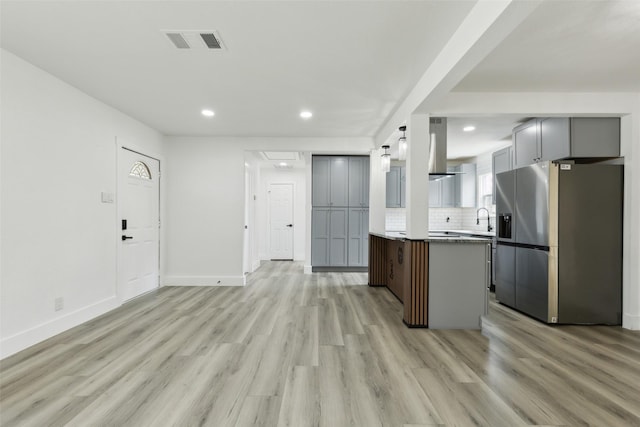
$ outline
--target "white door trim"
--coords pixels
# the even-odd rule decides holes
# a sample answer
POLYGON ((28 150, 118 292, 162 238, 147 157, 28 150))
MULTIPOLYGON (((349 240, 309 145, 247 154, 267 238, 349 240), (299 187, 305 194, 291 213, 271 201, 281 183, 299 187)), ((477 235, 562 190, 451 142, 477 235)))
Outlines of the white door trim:
POLYGON ((162 260, 161 253, 162 229, 162 182, 161 178, 162 174, 162 156, 149 154, 146 154, 147 150, 116 136, 116 161, 115 174, 116 183, 115 212, 115 230, 116 262, 115 293, 119 306, 125 302, 119 284, 122 271, 121 260, 122 254, 121 233, 121 211, 122 203, 119 196, 122 194, 121 181, 119 175, 120 168, 122 161, 121 156, 122 150, 127 150, 154 160, 158 161, 159 174, 158 177, 158 214, 159 221, 158 240, 158 289, 162 283, 161 270, 161 264, 162 260))

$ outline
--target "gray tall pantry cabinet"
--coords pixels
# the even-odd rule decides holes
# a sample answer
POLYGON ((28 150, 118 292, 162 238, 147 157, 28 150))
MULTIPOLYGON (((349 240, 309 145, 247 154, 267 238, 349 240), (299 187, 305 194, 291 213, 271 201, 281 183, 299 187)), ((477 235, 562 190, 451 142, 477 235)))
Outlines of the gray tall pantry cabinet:
POLYGON ((369 175, 369 156, 312 156, 312 192, 311 263, 313 267, 366 267, 368 263, 369 175))

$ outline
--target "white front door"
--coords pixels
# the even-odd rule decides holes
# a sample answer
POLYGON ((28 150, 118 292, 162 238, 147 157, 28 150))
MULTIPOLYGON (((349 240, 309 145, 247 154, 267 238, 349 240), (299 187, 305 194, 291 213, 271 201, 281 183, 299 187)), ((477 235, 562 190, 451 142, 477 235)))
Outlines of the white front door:
POLYGON ((159 161, 123 148, 119 148, 118 195, 119 228, 118 241, 119 248, 118 293, 121 303, 159 287, 159 161))
POLYGON ((270 184, 269 196, 270 214, 270 258, 276 260, 293 260, 293 183, 287 183, 285 184, 270 184))

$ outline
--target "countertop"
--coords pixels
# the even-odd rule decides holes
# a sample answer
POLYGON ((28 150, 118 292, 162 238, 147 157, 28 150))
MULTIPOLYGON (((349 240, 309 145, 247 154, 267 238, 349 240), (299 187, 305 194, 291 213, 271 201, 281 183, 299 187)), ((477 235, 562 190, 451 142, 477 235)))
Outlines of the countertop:
POLYGON ((467 235, 480 236, 491 238, 496 236, 495 230, 490 232, 486 231, 474 230, 430 230, 430 232, 444 233, 459 234, 467 235))
MULTIPOLYGON (((430 232, 428 237, 425 241, 441 243, 479 243, 486 244, 490 242, 489 237, 478 237, 464 236, 453 234, 449 235, 443 232, 430 232)), ((384 233, 369 233, 376 236, 392 240, 399 240, 403 241, 406 240, 406 236, 404 232, 388 231, 384 233)))

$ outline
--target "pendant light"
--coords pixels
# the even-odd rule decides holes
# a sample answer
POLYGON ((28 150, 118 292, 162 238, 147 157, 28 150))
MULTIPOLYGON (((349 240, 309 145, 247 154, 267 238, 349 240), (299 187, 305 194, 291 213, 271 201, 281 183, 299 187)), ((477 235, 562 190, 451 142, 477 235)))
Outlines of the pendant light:
POLYGON ((401 162, 402 161, 406 160, 407 146, 407 141, 405 133, 406 131, 406 126, 400 126, 399 129, 404 134, 399 138, 398 143, 398 149, 399 151, 398 158, 401 162))
POLYGON ((389 172, 390 170, 391 155, 388 153, 388 149, 391 147, 388 145, 383 145, 382 147, 385 151, 381 156, 381 167, 384 172, 389 172))

